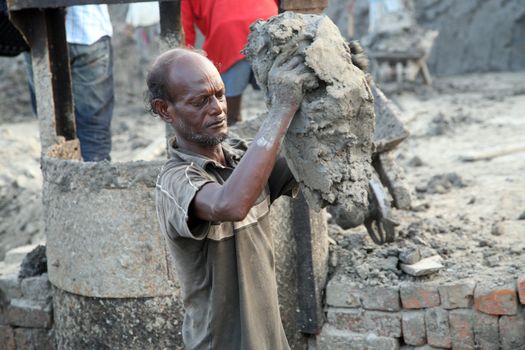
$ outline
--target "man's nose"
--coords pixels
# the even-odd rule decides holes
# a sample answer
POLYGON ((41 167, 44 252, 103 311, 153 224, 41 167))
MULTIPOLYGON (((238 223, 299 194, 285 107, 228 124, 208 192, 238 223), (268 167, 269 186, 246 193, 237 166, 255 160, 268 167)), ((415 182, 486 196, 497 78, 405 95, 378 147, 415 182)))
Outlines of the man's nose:
POLYGON ((222 114, 224 110, 224 106, 222 101, 218 98, 216 96, 212 96, 211 98, 210 105, 210 109, 212 114, 215 115, 222 114))

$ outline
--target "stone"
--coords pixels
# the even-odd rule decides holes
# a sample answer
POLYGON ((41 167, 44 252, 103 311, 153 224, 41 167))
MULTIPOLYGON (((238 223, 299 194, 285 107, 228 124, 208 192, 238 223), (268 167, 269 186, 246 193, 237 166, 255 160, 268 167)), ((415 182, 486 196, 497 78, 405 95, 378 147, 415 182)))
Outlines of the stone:
POLYGON ((525 322, 524 318, 523 313, 519 313, 518 315, 514 316, 501 316, 499 320, 499 329, 500 339, 502 350, 508 350, 525 349, 525 322))
POLYGON ((53 332, 47 329, 37 328, 15 328, 15 338, 16 342, 17 350, 54 350, 56 349, 54 336, 53 332))
POLYGON ((38 246, 36 245, 23 245, 25 246, 20 246, 12 249, 6 252, 5 258, 4 261, 6 264, 20 264, 23 260, 26 255, 38 246))
POLYGON ((421 260, 420 250, 416 247, 407 247, 402 249, 399 255, 399 259, 401 263, 407 264, 409 265, 414 264, 421 260))
POLYGON ((461 281, 463 282, 452 283, 439 286, 438 289, 440 295, 441 305, 444 309, 467 308, 471 307, 473 303, 474 290, 476 285, 475 281, 461 281))
POLYGON ((427 338, 427 343, 433 346, 445 348, 450 348, 452 344, 449 326, 448 313, 445 309, 437 308, 430 308, 425 311, 425 319, 427 338))
POLYGON ((409 311, 402 313, 402 330, 404 342, 407 344, 416 346, 425 345, 426 343, 425 311, 409 311))
POLYGON ((444 267, 441 262, 442 262, 442 258, 438 255, 435 255, 430 257, 422 259, 416 263, 411 265, 404 264, 400 264, 401 269, 406 273, 413 276, 422 276, 431 274, 436 272, 440 270, 444 267))
POLYGON ((496 316, 486 314, 478 311, 474 311, 474 332, 476 344, 478 344, 479 348, 483 350, 496 350, 500 349, 499 344, 499 332, 498 317, 496 316))
POLYGON ((363 324, 365 329, 366 329, 367 333, 372 333, 381 336, 397 338, 401 337, 401 315, 398 313, 385 312, 377 311, 366 311, 364 314, 363 324))
POLYGON ((457 309, 449 311, 449 318, 450 330, 452 342, 452 348, 459 350, 475 350, 474 331, 474 320, 473 313, 471 309, 457 309))
POLYGON ((379 286, 377 287, 366 287, 362 290, 361 297, 362 306, 367 310, 390 311, 400 311, 400 306, 399 287, 387 287, 379 286))
POLYGON ((19 278, 24 278, 28 277, 37 276, 47 272, 47 262, 46 247, 42 245, 38 245, 29 251, 22 261, 20 269, 19 278))
POLYGON ((326 301, 327 305, 335 307, 361 307, 360 291, 356 284, 350 281, 344 281, 337 279, 332 278, 328 283, 326 289, 326 301))
POLYGON ((16 298, 21 298, 22 294, 20 282, 18 278, 18 272, 14 272, 16 273, 12 273, 0 276, 0 304, 4 304, 4 305, 8 304, 10 300, 16 298))
POLYGON ((52 322, 52 308, 50 304, 46 302, 41 302, 23 299, 13 299, 7 309, 8 321, 10 325, 22 327, 41 328, 50 327, 52 322))
POLYGON ((521 304, 525 304, 525 275, 521 275, 523 276, 519 276, 517 280, 517 284, 519 299, 521 304))
POLYGON ((436 285, 432 284, 413 283, 409 282, 401 285, 400 290, 400 295, 403 308, 410 309, 417 309, 434 307, 440 305, 440 299, 438 290, 436 285))
POLYGON ((13 328, 7 325, 0 325, 0 350, 17 350, 15 343, 15 340, 13 328))
POLYGON ((333 328, 329 325, 325 325, 318 337, 317 344, 317 350, 357 350, 370 349, 399 350, 399 340, 395 338, 382 337, 372 334, 362 334, 354 333, 333 328))
POLYGON ((40 301, 49 301, 51 297, 51 286, 49 282, 47 273, 32 277, 25 278, 21 280, 21 288, 22 294, 25 299, 40 301))
POLYGON ((517 312, 517 296, 515 282, 511 283, 507 283, 503 285, 499 285, 492 283, 483 284, 479 282, 476 286, 474 294, 474 304, 476 309, 482 312, 493 315, 515 315, 517 312))

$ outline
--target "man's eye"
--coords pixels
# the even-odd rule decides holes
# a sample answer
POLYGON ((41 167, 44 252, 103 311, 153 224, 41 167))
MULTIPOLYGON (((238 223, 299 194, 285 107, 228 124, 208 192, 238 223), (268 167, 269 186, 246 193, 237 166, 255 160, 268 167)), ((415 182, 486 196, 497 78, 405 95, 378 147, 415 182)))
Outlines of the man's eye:
POLYGON ((208 97, 204 97, 200 99, 199 99, 193 103, 195 105, 193 106, 199 107, 205 105, 208 100, 208 97))
POLYGON ((217 98, 222 99, 224 96, 224 91, 219 91, 216 95, 217 98))

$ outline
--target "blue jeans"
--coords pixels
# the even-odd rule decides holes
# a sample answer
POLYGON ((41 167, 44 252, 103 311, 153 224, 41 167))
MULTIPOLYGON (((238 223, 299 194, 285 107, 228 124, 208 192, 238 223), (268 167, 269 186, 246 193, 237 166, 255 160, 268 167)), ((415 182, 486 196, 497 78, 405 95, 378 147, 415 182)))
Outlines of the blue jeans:
POLYGON ((256 90, 260 89, 256 82, 254 74, 252 70, 251 65, 246 59, 242 59, 236 63, 225 72, 221 76, 222 79, 225 86, 225 95, 228 97, 233 97, 242 95, 249 83, 256 90))
MULTIPOLYGON (((68 48, 71 69, 73 97, 75 110, 76 128, 77 136, 80 142, 82 158, 86 161, 95 161, 110 160, 111 144, 111 122, 113 113, 114 101, 113 66, 113 55, 110 37, 105 36, 94 43, 90 45, 73 44, 69 43, 68 48)), ((33 107, 33 111, 36 111, 36 102, 34 96, 34 89, 31 65, 28 64, 29 82, 33 107)))

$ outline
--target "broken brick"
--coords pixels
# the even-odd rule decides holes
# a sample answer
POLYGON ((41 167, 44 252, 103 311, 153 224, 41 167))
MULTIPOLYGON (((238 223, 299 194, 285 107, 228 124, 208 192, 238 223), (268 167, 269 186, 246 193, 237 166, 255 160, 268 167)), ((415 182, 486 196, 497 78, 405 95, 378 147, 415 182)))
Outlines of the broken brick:
POLYGON ((478 311, 474 311, 473 315, 474 319, 474 330, 475 340, 480 350, 496 350, 500 349, 499 344, 499 335, 498 316, 489 315, 478 311))
POLYGON ((406 283, 400 286, 400 295, 402 304, 404 308, 411 309, 415 309, 435 307, 440 305, 440 299, 438 291, 437 286, 430 284, 406 283))
POLYGON ((461 282, 443 285, 438 287, 441 303, 441 307, 445 309, 466 308, 471 307, 473 302, 474 290, 476 283, 473 281, 465 281, 461 282))
POLYGON ((525 349, 525 321, 523 315, 519 314, 515 316, 501 316, 499 320, 499 330, 501 345, 502 350, 508 350, 525 349))
POLYGON ((517 312, 517 295, 514 283, 509 283, 505 285, 499 286, 489 284, 485 285, 478 283, 475 289, 474 298, 474 304, 476 309, 482 312, 493 315, 515 315, 517 312))

